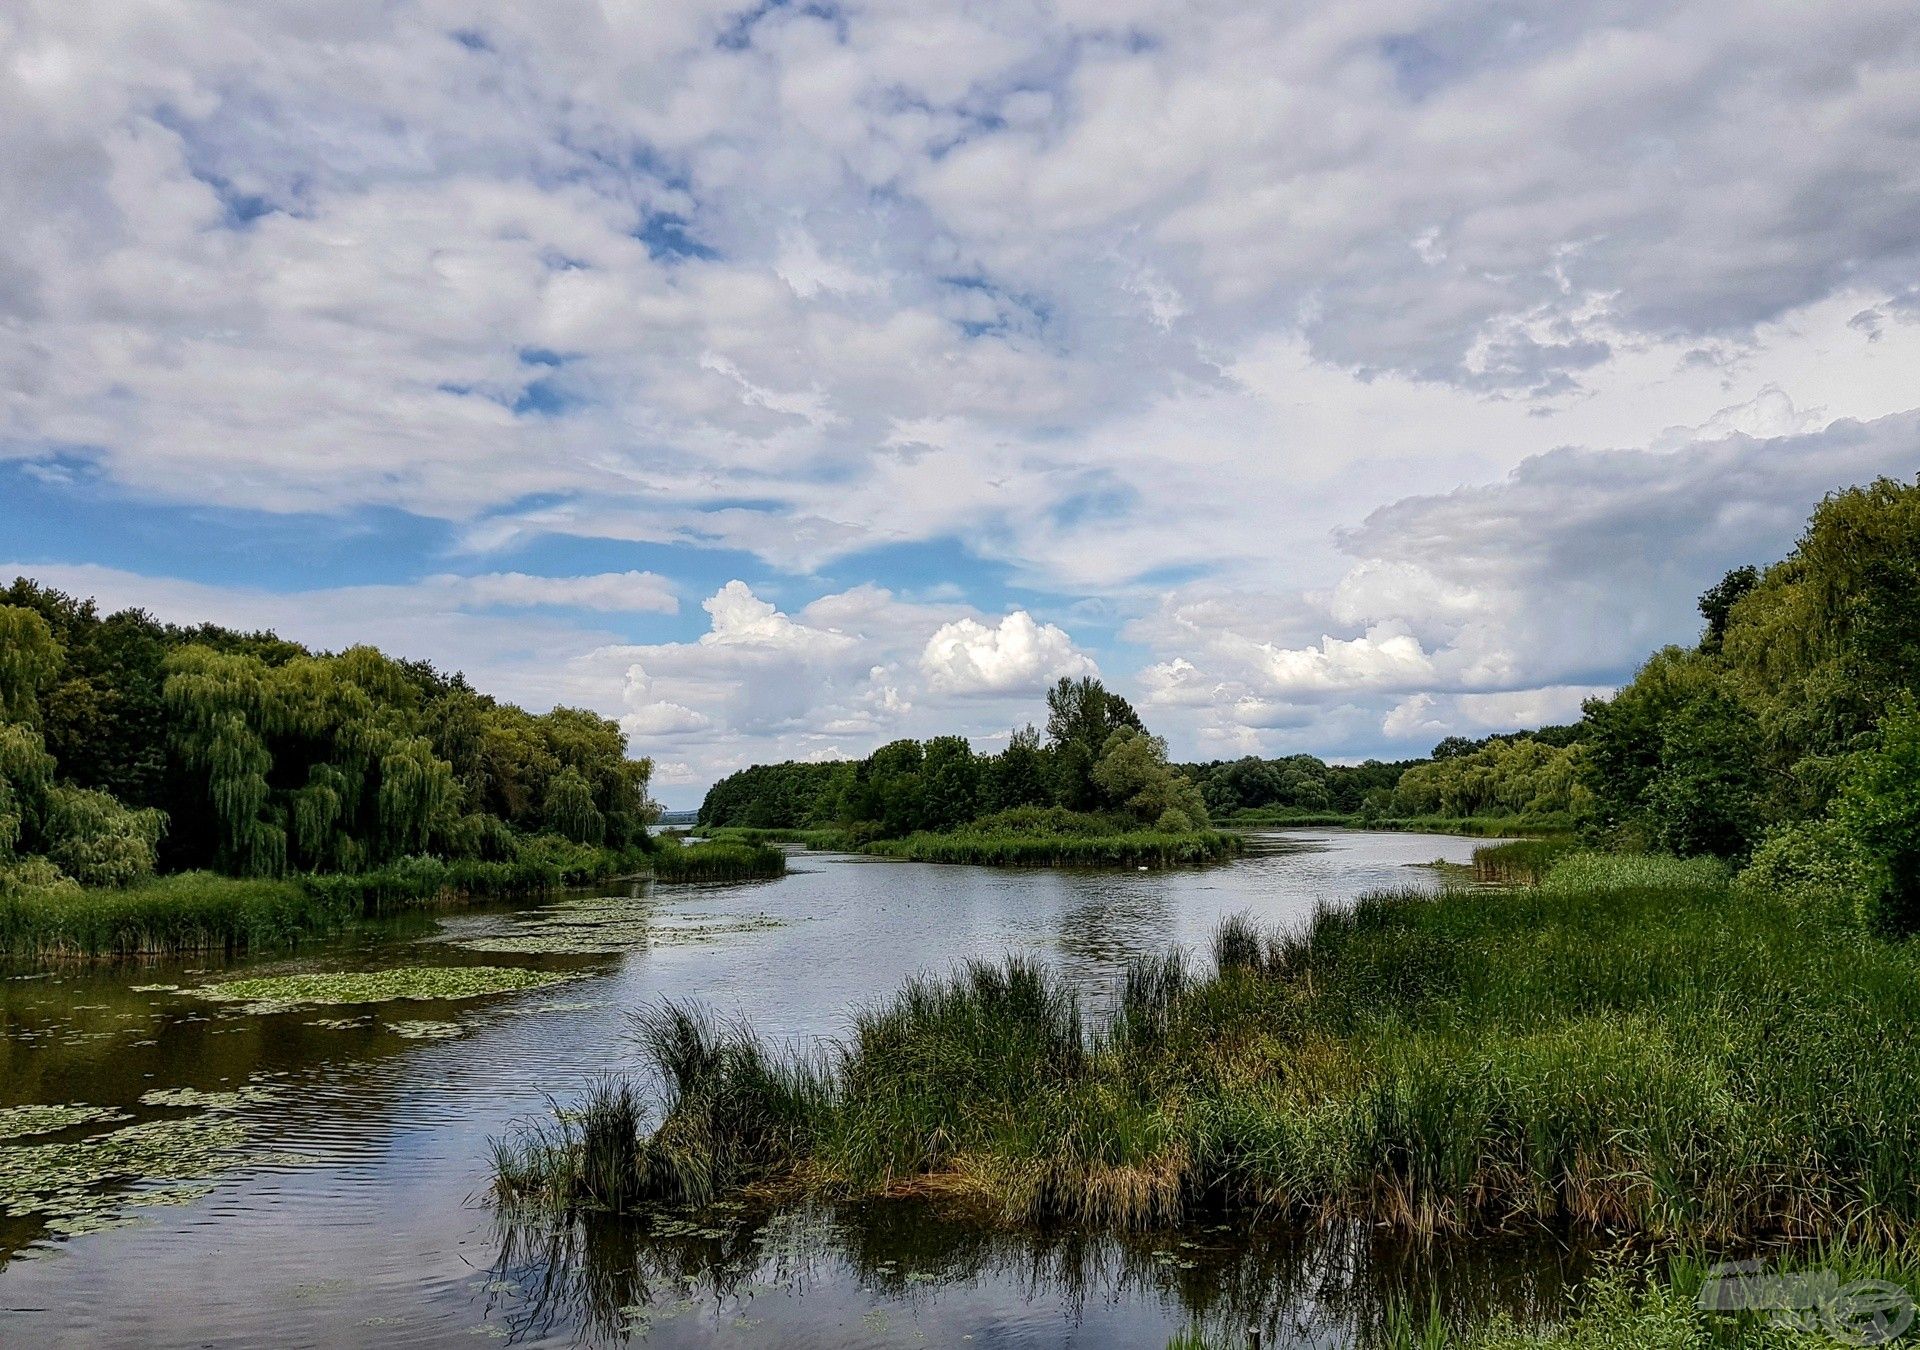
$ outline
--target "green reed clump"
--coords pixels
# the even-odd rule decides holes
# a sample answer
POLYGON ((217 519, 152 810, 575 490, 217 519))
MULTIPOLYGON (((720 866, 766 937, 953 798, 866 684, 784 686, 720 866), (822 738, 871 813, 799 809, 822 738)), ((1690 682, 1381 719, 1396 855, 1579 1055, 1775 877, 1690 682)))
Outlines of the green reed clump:
POLYGON ((744 880, 775 877, 785 874, 787 857, 781 850, 766 845, 726 840, 715 840, 689 845, 672 838, 657 839, 648 861, 656 880, 680 882, 744 880))
POLYGON ((770 828, 727 826, 705 831, 708 840, 753 844, 792 843, 823 850, 844 849, 850 845, 845 831, 835 828, 770 828))
MULTIPOLYGON (((851 1036, 811 1069, 802 1127, 783 1131, 779 1148, 743 1148, 686 1082, 787 1082, 761 1050, 735 1049, 738 1072, 671 1071, 675 1094, 653 1139, 672 1143, 671 1194, 716 1194, 739 1176, 842 1196, 924 1192, 977 1202, 1006 1217, 1157 1226, 1206 1210, 1359 1220, 1418 1234, 1497 1230, 1634 1233, 1681 1241, 1841 1238, 1880 1247, 1920 1233, 1920 949, 1810 922, 1800 907, 1726 886, 1724 873, 1669 859, 1579 854, 1556 865, 1547 886, 1428 895, 1379 893, 1276 933, 1233 918, 1216 933, 1214 971, 1197 975, 1177 956, 1134 965, 1112 1021, 1089 1026, 1073 990, 1030 961, 970 966, 944 979, 921 979, 858 1018, 851 1036)), ((679 1032, 653 1049, 669 1069, 754 1043, 745 1033, 679 1032)), ((759 1104, 769 1090, 754 1085, 739 1100, 759 1104)))
POLYGON ((1554 865, 1578 847, 1572 838, 1532 838, 1512 840, 1498 844, 1480 846, 1473 851, 1471 864, 1475 880, 1482 883, 1536 885, 1543 881, 1554 865))
POLYGON ((505 1203, 568 1212, 579 1210, 624 1212, 640 1204, 704 1205, 724 1194, 776 1176, 800 1163, 827 1103, 828 1076, 809 1061, 783 1059, 771 1053, 747 1028, 719 1024, 704 1009, 670 1001, 641 1010, 634 1019, 636 1036, 663 1085, 660 1124, 649 1136, 641 1132, 647 1116, 636 1089, 623 1079, 597 1079, 576 1109, 556 1109, 549 1120, 524 1123, 493 1144, 496 1195, 505 1203))
POLYGON ((1053 834, 1033 835, 956 831, 952 833, 918 833, 897 839, 874 840, 861 846, 863 852, 912 861, 1013 866, 1154 867, 1186 866, 1223 860, 1240 852, 1244 844, 1238 837, 1224 832, 1208 830, 1188 832, 1129 831, 1098 835, 1053 834))
POLYGON ((0 954, 29 957, 158 954, 287 945, 317 934, 335 931, 350 915, 331 898, 312 895, 295 881, 231 878, 209 873, 180 873, 151 879, 126 888, 29 891, 0 896, 0 954))
POLYGON ((576 845, 546 836, 525 840, 519 857, 507 861, 461 860, 449 862, 426 856, 405 857, 379 869, 354 873, 296 874, 281 878, 237 878, 204 872, 168 874, 122 888, 51 888, 0 893, 0 954, 27 957, 100 957, 281 948, 337 932, 355 920, 480 897, 529 895, 631 873, 644 864, 649 854, 576 845))

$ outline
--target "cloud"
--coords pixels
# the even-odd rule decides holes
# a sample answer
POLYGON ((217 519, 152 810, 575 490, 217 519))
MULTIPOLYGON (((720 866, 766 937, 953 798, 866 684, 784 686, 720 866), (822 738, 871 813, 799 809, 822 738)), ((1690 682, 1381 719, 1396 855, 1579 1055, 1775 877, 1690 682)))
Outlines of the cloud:
POLYGON ((1129 626, 1127 635, 1169 655, 1141 674, 1148 701, 1201 737, 1249 743, 1256 731, 1285 727, 1265 714, 1263 700, 1319 704, 1304 749, 1334 745, 1358 717, 1353 746, 1430 741, 1450 730, 1475 734, 1574 719, 1583 700, 1616 686, 1657 646, 1698 636, 1694 598, 1733 566, 1771 563, 1789 552, 1810 510, 1826 492, 1883 475, 1910 478, 1920 459, 1920 412, 1864 422, 1840 421, 1815 432, 1759 438, 1717 427, 1673 450, 1557 450, 1527 459, 1499 482, 1392 502, 1337 536, 1350 559, 1347 573, 1325 591, 1261 596, 1213 594, 1196 582, 1129 626))
POLYGON ((444 576, 430 578, 427 584, 445 588, 451 600, 467 606, 535 607, 542 606, 567 606, 612 613, 677 613, 679 604, 670 581, 652 572, 629 571, 582 576, 560 577, 533 576, 516 572, 484 574, 464 577, 444 576))
POLYGON ((1062 677, 1099 674, 1093 659, 1075 649, 1066 632, 1052 624, 1039 624, 1025 610, 1016 610, 991 627, 969 618, 944 625, 929 638, 919 660, 933 691, 963 694, 1037 692, 1062 677))

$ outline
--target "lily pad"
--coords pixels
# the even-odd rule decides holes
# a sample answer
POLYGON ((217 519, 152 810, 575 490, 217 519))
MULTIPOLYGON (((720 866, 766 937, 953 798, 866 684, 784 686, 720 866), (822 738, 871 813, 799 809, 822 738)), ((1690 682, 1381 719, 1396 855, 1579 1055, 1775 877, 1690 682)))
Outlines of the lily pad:
POLYGON ((465 1028, 459 1022, 427 1020, 408 1020, 390 1023, 389 1028, 394 1034, 410 1039, 443 1039, 459 1036, 465 1028))
POLYGON ((120 1121, 131 1118, 127 1113, 110 1107, 71 1103, 67 1104, 31 1104, 0 1108, 0 1139, 12 1139, 55 1131, 86 1123, 120 1121))
POLYGON ((546 986, 577 978, 572 973, 540 971, 517 967, 459 966, 455 967, 403 967, 371 972, 315 973, 243 979, 201 986, 191 992, 210 1001, 240 1004, 249 1012, 279 1011, 316 1004, 363 1004, 410 1000, 427 1001, 464 999, 546 986))

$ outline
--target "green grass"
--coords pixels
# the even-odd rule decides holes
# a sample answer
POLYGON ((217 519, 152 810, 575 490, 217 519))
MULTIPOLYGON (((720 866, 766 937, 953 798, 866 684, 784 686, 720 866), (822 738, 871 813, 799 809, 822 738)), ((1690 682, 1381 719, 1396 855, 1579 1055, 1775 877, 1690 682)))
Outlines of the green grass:
MULTIPOLYGON (((1920 1221, 1920 951, 1871 939, 1784 902, 1732 890, 1708 868, 1675 860, 1576 855, 1553 869, 1544 888, 1371 896, 1287 933, 1224 925, 1209 974, 1176 955, 1135 963, 1113 1021, 1090 1028, 1070 991, 1027 962, 970 966, 943 980, 920 981, 865 1014, 822 1061, 787 1067, 744 1028, 708 1028, 703 1062, 743 1065, 725 1117, 683 1090, 667 1102, 660 1131, 633 1144, 643 1160, 672 1140, 675 1175, 833 1196, 921 1194, 949 1197, 1005 1219, 1155 1228, 1211 1214, 1361 1221, 1415 1234, 1539 1230, 1706 1242, 1830 1238, 1880 1247, 1910 1239, 1920 1221)), ((540 1165, 529 1163, 505 1188, 537 1192, 540 1165)))
MULTIPOLYGON (((1920 1291, 1920 1262, 1911 1254, 1889 1254, 1844 1247, 1765 1265, 1765 1276, 1787 1278, 1783 1302, 1800 1306, 1738 1311, 1699 1306, 1699 1296, 1709 1268, 1696 1258, 1675 1257, 1660 1270, 1652 1261, 1618 1260, 1601 1271, 1565 1316, 1545 1326, 1521 1326, 1508 1317, 1462 1327, 1449 1322, 1435 1310, 1392 1309, 1378 1341, 1381 1350, 1711 1350, 1732 1344, 1759 1350, 1828 1350, 1835 1345, 1875 1343, 1859 1334, 1865 1324, 1843 1320, 1853 1296, 1920 1291), (1806 1291, 1818 1291, 1807 1302, 1799 1302, 1806 1291), (1870 1290, 1858 1281, 1873 1281, 1879 1290, 1870 1290)), ((1191 1341, 1196 1350, 1212 1350, 1209 1341, 1191 1341)))
POLYGON ((686 845, 673 838, 656 839, 648 863, 656 880, 667 882, 724 881, 779 877, 786 871, 786 856, 781 850, 762 844, 725 839, 686 845))
POLYGON ((1503 843, 1478 847, 1473 851, 1471 865, 1475 881, 1493 884, 1536 885, 1543 881, 1554 864, 1575 850, 1577 844, 1573 839, 1539 838, 1511 840, 1503 843))
POLYGON ((1102 835, 1040 835, 969 833, 918 833, 899 839, 874 840, 860 847, 866 853, 911 861, 1009 866, 1156 867, 1185 866, 1222 860, 1234 856, 1242 848, 1238 838, 1219 831, 1180 832, 1135 831, 1102 835))
POLYGON ((275 879, 232 878, 202 871, 165 875, 125 888, 63 888, 0 894, 0 955, 19 957, 101 957, 283 948, 340 931, 352 921, 480 897, 531 895, 629 873, 644 864, 648 854, 590 848, 544 839, 533 842, 512 862, 405 858, 387 867, 363 873, 304 875, 275 879))
POLYGON ((902 838, 860 839, 840 829, 757 829, 730 826, 712 831, 714 841, 747 843, 796 842, 812 848, 858 852, 910 861, 1013 866, 1156 867, 1181 866, 1220 860, 1235 855, 1243 848, 1239 838, 1213 830, 1171 834, 1133 829, 1110 817, 1055 808, 1021 808, 989 816, 949 831, 915 833, 902 838))
POLYGON ((1359 813, 1320 812, 1273 808, 1254 808, 1235 812, 1220 818, 1218 824, 1235 827, 1338 827, 1395 832, 1439 833, 1476 837, 1569 836, 1573 830, 1571 818, 1560 814, 1453 817, 1449 816, 1385 817, 1370 818, 1359 813))
POLYGON ((826 850, 846 849, 851 846, 845 832, 837 828, 787 828, 719 827, 705 833, 711 841, 752 844, 795 843, 811 848, 826 850))

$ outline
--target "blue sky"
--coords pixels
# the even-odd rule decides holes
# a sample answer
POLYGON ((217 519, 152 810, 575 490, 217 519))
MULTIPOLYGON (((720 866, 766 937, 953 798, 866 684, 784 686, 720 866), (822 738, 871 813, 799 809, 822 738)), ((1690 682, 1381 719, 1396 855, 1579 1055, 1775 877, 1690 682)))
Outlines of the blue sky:
POLYGON ((1822 492, 1919 465, 1920 29, 1906 0, 1792 8, 1748 0, 1246 3, 737 4, 342 0, 321 10, 170 0, 150 5, 25 5, 0 24, 0 565, 121 605, 274 629, 325 647, 369 639, 532 705, 581 704, 620 719, 670 805, 691 805, 714 776, 758 759, 859 754, 892 737, 961 729, 990 749, 1058 674, 1096 671, 1135 700, 1179 756, 1416 754, 1439 738, 1568 718, 1657 644, 1693 635, 1692 597, 1730 565, 1779 557, 1822 492))

